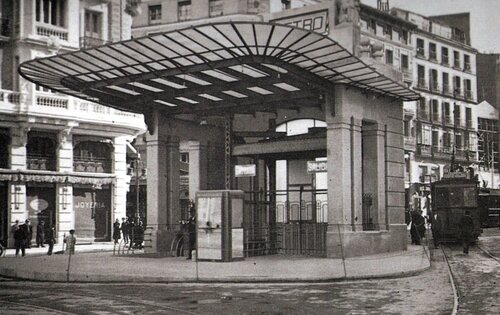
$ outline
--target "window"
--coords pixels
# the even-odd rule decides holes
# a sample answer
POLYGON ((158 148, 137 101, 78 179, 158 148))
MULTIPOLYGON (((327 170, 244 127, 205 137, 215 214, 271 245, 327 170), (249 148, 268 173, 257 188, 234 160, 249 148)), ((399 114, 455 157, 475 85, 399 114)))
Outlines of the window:
POLYGON ((409 55, 401 54, 401 64, 402 70, 409 70, 409 61, 408 56, 409 55))
POLYGON ((56 26, 65 27, 65 20, 66 0, 36 0, 35 14, 37 22, 54 25, 56 26))
POLYGON ((95 38, 100 38, 101 20, 101 13, 86 10, 85 13, 85 26, 84 24, 85 32, 85 36, 87 36, 95 38))
POLYGON ((291 1, 289 0, 281 0, 282 10, 286 10, 291 9, 291 1))
POLYGON ((418 65, 417 69, 418 83, 417 81, 418 87, 422 88, 426 88, 425 71, 425 67, 420 65, 418 65))
POLYGON ((442 74, 443 92, 444 94, 449 93, 450 89, 449 80, 449 74, 444 72, 442 74))
POLYGON ((417 48, 417 56, 423 57, 425 56, 425 52, 424 43, 423 39, 417 38, 416 42, 417 48))
POLYGON ((460 68, 460 53, 457 51, 453 51, 454 58, 454 62, 453 66, 457 68, 460 68))
POLYGON ((465 111, 466 117, 467 127, 472 127, 472 112, 471 108, 467 107, 466 108, 466 113, 465 111))
POLYGON ((392 40, 392 26, 390 25, 386 25, 384 28, 384 34, 386 37, 387 38, 392 40))
POLYGON ((432 103, 432 119, 434 120, 438 120, 439 118, 439 104, 437 99, 433 99, 431 105, 432 103))
POLYGON ((461 80, 459 76, 455 76, 454 79, 454 94, 461 95, 461 80))
POLYGON ((436 69, 431 69, 429 73, 430 77, 429 78, 430 87, 432 91, 437 91, 438 89, 438 73, 436 69))
POLYGON ((402 33, 401 37, 402 41, 404 44, 408 44, 408 32, 406 31, 402 31, 402 33))
POLYGON ((434 43, 429 43, 429 59, 432 60, 437 60, 436 44, 434 43))
POLYGON ((370 27, 369 27, 372 33, 376 34, 377 32, 376 33, 377 26, 376 21, 374 19, 370 19, 370 27))
POLYGON ((466 54, 464 54, 464 71, 471 71, 471 69, 470 56, 466 54))
POLYGON ((410 137, 411 133, 410 135, 410 120, 406 120, 406 119, 403 121, 404 125, 404 136, 406 137, 410 137))
POLYGON ((190 20, 191 18, 191 0, 178 0, 178 19, 179 21, 183 21, 190 20))
POLYGON ((442 47, 441 50, 441 63, 444 65, 448 65, 449 63, 449 55, 448 48, 444 47, 442 47))
POLYGON ((152 24, 158 23, 162 20, 161 13, 162 6, 160 5, 152 5, 154 6, 149 6, 149 23, 152 24))
POLYGON ((456 125, 459 125, 460 123, 460 115, 461 117, 460 109, 460 105, 455 105, 454 108, 454 121, 456 125))
POLYGON ((437 147, 439 146, 439 132, 436 130, 432 130, 432 146, 436 148, 437 147))
POLYGON ((391 50, 386 50, 386 64, 393 64, 393 51, 391 50))
POLYGON ((224 4, 223 0, 209 0, 209 15, 210 17, 219 16, 223 14, 223 4, 224 4))

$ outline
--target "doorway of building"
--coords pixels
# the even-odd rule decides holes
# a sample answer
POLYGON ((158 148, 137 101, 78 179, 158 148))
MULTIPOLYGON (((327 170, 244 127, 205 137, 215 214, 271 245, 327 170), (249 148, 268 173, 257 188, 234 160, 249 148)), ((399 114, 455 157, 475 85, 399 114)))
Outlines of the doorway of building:
POLYGON ((98 189, 96 187, 88 185, 84 185, 74 187, 73 191, 75 218, 75 230, 77 231, 79 239, 90 242, 97 241, 110 241, 111 237, 110 228, 111 230, 111 191, 109 186, 103 186, 98 189))
POLYGON ((36 242, 35 238, 38 227, 38 223, 43 222, 43 228, 45 236, 49 234, 51 226, 56 226, 56 202, 55 196, 56 192, 54 184, 35 184, 27 186, 27 205, 29 217, 33 230, 33 236, 32 243, 36 242))

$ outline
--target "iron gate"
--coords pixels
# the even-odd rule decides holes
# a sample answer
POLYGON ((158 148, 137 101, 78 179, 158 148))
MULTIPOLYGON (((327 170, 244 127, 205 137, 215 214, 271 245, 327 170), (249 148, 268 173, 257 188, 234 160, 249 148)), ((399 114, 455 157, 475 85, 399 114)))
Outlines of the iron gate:
POLYGON ((261 191, 245 193, 244 225, 244 248, 245 256, 251 256, 275 254, 304 255, 326 257, 327 207, 326 190, 319 190, 305 189, 301 187, 298 189, 284 190, 267 192, 261 191))

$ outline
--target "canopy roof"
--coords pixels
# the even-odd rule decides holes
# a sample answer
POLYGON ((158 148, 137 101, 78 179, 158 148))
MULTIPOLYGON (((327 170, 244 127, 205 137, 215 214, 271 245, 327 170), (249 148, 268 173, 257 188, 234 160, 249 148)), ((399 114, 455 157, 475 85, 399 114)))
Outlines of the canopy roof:
POLYGON ((343 83, 406 101, 419 99, 419 95, 406 87, 378 73, 327 36, 306 30, 285 25, 257 22, 225 22, 194 26, 79 51, 31 60, 20 65, 19 72, 27 80, 55 91, 124 110, 143 112, 151 105, 172 114, 183 113, 232 110, 245 111, 250 106, 286 106, 293 100, 301 104, 318 101, 318 90, 332 90, 332 83, 343 83))

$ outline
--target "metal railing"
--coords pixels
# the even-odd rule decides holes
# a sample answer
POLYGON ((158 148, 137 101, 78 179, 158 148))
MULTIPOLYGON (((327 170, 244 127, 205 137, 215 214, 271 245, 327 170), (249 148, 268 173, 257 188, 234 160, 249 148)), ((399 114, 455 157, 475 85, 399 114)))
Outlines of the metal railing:
POLYGON ((55 156, 44 155, 32 154, 28 154, 27 157, 27 168, 30 170, 48 170, 55 171, 56 169, 56 162, 57 160, 55 156))
POLYGON ((112 165, 111 158, 89 158, 73 157, 73 168, 75 172, 101 173, 111 173, 112 165))
POLYGON ((103 39, 89 36, 82 36, 84 37, 80 37, 80 47, 83 48, 90 48, 104 45, 108 43, 108 41, 103 39))
POLYGON ((37 23, 36 27, 37 33, 37 35, 47 37, 54 36, 63 40, 67 41, 68 39, 68 31, 67 29, 48 24, 37 23))

